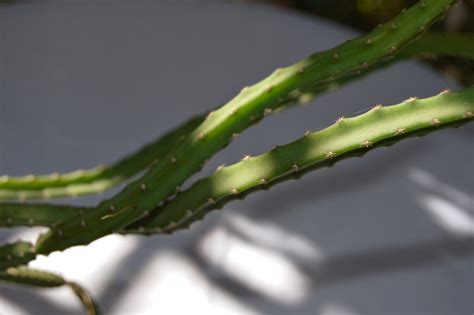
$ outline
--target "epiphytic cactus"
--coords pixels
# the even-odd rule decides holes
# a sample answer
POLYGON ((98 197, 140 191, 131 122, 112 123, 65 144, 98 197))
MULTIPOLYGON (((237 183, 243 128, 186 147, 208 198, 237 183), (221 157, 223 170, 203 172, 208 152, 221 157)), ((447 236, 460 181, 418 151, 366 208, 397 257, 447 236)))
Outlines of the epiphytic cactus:
MULTIPOLYGON (((244 89, 225 105, 202 116, 193 118, 156 141, 111 166, 63 174, 18 177, 0 176, 0 200, 22 200, 71 196, 101 192, 130 178, 141 171, 145 171, 144 175, 128 184, 121 192, 93 207, 81 207, 66 205, 10 203, 0 204, 0 226, 43 226, 51 228, 33 244, 20 241, 0 247, 0 279, 40 286, 63 285, 68 283, 56 276, 23 268, 14 268, 28 263, 38 254, 46 254, 78 245, 85 245, 101 237, 115 232, 148 234, 173 232, 203 218, 209 211, 220 207, 227 201, 270 186, 291 177, 298 177, 311 170, 332 165, 339 160, 364 153, 376 147, 391 144, 411 136, 420 136, 445 127, 460 125, 474 119, 474 91, 472 87, 459 92, 444 92, 431 98, 421 100, 411 98, 401 104, 387 107, 376 106, 365 114, 351 118, 341 118, 332 126, 320 131, 307 133, 299 140, 256 157, 246 157, 240 162, 227 167, 220 167, 214 175, 197 181, 186 191, 180 192, 180 185, 200 169, 206 161, 229 143, 241 132, 274 111, 331 89, 396 61, 427 53, 453 55, 474 59, 473 35, 454 35, 424 34, 425 30, 443 15, 456 0, 422 0, 411 8, 404 10, 393 20, 367 34, 329 50, 317 53, 291 66, 279 69, 262 81, 244 89), (176 194, 175 198, 164 205, 164 200, 176 194)), ((76 287, 75 292, 84 292, 76 287)))

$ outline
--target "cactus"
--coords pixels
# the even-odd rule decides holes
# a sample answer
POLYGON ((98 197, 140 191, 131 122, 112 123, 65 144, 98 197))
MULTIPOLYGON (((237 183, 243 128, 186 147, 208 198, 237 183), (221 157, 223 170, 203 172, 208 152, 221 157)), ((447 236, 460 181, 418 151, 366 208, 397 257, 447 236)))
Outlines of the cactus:
POLYGON ((17 242, 0 246, 0 270, 3 270, 7 268, 16 266, 24 264, 34 259, 35 255, 35 249, 33 244, 27 242, 19 241, 17 242))
POLYGON ((103 201, 93 210, 58 225, 45 234, 41 235, 36 245, 37 252, 43 254, 77 245, 83 245, 124 227, 134 221, 148 215, 155 205, 171 194, 190 176, 201 168, 204 162, 231 140, 233 136, 276 108, 283 102, 298 96, 315 85, 334 80, 369 66, 384 58, 389 57, 425 29, 445 12, 456 0, 434 0, 421 2, 400 14, 397 18, 366 35, 324 52, 315 54, 304 60, 286 68, 277 70, 267 78, 251 87, 244 88, 241 93, 221 108, 209 114, 203 123, 187 136, 161 160, 151 167, 144 176, 131 183, 113 198, 103 201))
POLYGON ((89 210, 84 207, 77 207, 66 205, 33 204, 18 204, 0 203, 0 226, 4 226, 8 227, 15 226, 39 226, 52 227, 56 224, 65 220, 67 220, 82 212, 89 210))
POLYGON ((124 158, 108 167, 102 166, 87 170, 78 170, 73 172, 61 174, 55 173, 48 175, 30 175, 19 177, 10 177, 5 175, 0 177, 0 200, 8 200, 15 199, 23 201, 30 199, 45 199, 69 196, 76 196, 102 192, 112 187, 121 183, 125 180, 150 166, 155 160, 159 159, 167 153, 178 141, 180 137, 190 132, 203 121, 204 115, 199 115, 187 121, 177 128, 173 130, 129 156, 124 158))
POLYGON ((456 0, 421 0, 418 4, 401 12, 399 16, 368 34, 326 51, 315 54, 291 66, 277 70, 264 80, 244 89, 224 106, 190 120, 134 153, 109 166, 61 174, 22 176, 18 177, 0 176, 0 200, 12 199, 25 200, 44 198, 68 197, 101 192, 123 182, 144 170, 143 176, 131 182, 119 193, 93 207, 81 207, 66 205, 0 203, 0 226, 45 226, 51 229, 40 236, 35 246, 23 241, 0 246, 0 280, 47 287, 69 285, 88 307, 89 314, 95 314, 95 309, 89 295, 77 285, 53 274, 18 266, 28 263, 38 254, 46 254, 78 245, 84 245, 113 232, 142 234, 169 233, 188 227, 211 211, 220 208, 227 202, 292 178, 297 178, 312 170, 333 165, 340 160, 354 156, 360 156, 377 147, 390 145, 408 137, 421 136, 447 127, 458 126, 474 119, 474 86, 459 92, 444 92, 426 99, 411 98, 400 104, 385 107, 380 105, 357 117, 338 119, 335 124, 317 132, 307 132, 302 138, 284 146, 275 146, 271 151, 255 157, 247 156, 233 166, 219 167, 213 175, 197 181, 189 188, 181 193, 180 185, 200 169, 206 161, 232 141, 238 134, 276 110, 284 108, 347 83, 380 68, 401 60, 426 54, 451 55, 474 59, 474 43, 472 35, 423 33, 429 26, 443 15, 456 0))
POLYGON ((20 267, 14 268, 12 267, 0 272, 0 280, 20 284, 38 287, 49 288, 67 286, 71 288, 75 295, 79 298, 85 309, 88 315, 95 315, 99 314, 97 306, 87 291, 75 282, 70 282, 65 280, 60 276, 53 273, 35 269, 24 267, 20 267))
POLYGON ((401 104, 385 107, 378 105, 362 115, 351 118, 340 117, 332 126, 319 131, 306 133, 303 138, 281 147, 275 147, 270 152, 254 157, 246 156, 238 163, 224 168, 219 167, 214 175, 197 181, 193 186, 177 195, 175 199, 153 212, 152 217, 134 224, 125 231, 144 234, 159 233, 170 233, 181 228, 186 228, 211 210, 218 209, 227 202, 259 189, 267 189, 272 185, 294 177, 298 177, 316 168, 332 166, 335 162, 350 157, 359 156, 380 146, 390 145, 407 137, 421 136, 448 126, 458 126, 474 118, 474 87, 470 87, 461 92, 443 92, 436 96, 425 99, 411 98, 401 104))
MULTIPOLYGON (((67 173, 55 173, 47 175, 29 175, 17 177, 11 177, 6 175, 0 176, 0 200, 16 200, 23 201, 35 199, 46 199, 66 197, 72 197, 103 192, 123 182, 134 175, 148 168, 154 161, 162 158, 178 142, 179 138, 188 134, 204 121, 205 115, 200 115, 187 121, 178 127, 132 154, 109 166, 100 166, 86 170, 78 170, 67 173)), ((303 99, 308 100, 308 96, 313 97, 335 86, 339 86, 400 60, 429 54, 457 56, 474 59, 474 40, 472 36, 467 34, 446 34, 426 33, 418 40, 404 47, 392 58, 376 65, 330 83, 326 82, 307 93, 303 99)))

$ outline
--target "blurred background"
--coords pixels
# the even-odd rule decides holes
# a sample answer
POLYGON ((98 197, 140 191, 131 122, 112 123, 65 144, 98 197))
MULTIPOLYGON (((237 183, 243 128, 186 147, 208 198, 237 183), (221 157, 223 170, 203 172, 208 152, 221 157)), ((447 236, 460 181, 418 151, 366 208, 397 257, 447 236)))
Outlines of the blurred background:
MULTIPOLYGON (((105 314, 177 314, 414 315, 468 315, 474 313, 474 142, 474 124, 461 129, 441 131, 421 139, 410 139, 389 148, 378 149, 359 159, 346 160, 329 169, 318 170, 297 181, 292 181, 228 204, 224 211, 213 213, 202 222, 172 236, 143 237, 110 235, 88 245, 37 258, 30 266, 57 272, 90 290, 105 314)), ((277 67, 288 65, 316 51, 327 49, 359 34, 359 29, 347 27, 318 15, 292 10, 287 0, 278 4, 216 1, 120 0, 52 1, 7 1, 0 5, 0 174, 17 175, 71 170, 111 162, 131 152, 192 116, 226 102, 244 86, 259 81, 277 67)), ((231 164, 247 154, 256 155, 300 137, 306 130, 316 130, 332 124, 338 117, 360 114, 377 103, 395 104, 411 96, 427 97, 447 88, 456 89, 468 77, 458 71, 457 81, 445 77, 428 64, 410 61, 388 68, 317 99, 303 107, 296 107, 271 116, 246 132, 212 160, 198 177, 209 174, 221 163, 231 164)), ((0 283, 0 314, 83 314, 82 307, 69 289, 38 289, 0 283)), ((35 240, 41 228, 0 229, 0 241, 35 240)), ((93 205, 118 189, 104 195, 75 199, 74 204, 93 205)))

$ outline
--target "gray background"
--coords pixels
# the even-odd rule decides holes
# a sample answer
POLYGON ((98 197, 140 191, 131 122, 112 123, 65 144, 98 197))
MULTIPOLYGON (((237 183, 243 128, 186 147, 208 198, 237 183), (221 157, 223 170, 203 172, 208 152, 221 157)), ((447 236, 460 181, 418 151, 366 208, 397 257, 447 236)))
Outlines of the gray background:
MULTIPOLYGON (((227 206, 225 211, 210 215, 206 221, 173 236, 152 238, 109 236, 90 245, 39 258, 31 265, 58 272, 86 286, 97 298, 106 314, 279 314, 308 314, 331 315, 350 314, 457 315, 474 313, 474 268, 473 145, 473 125, 457 130, 445 130, 421 139, 411 139, 390 148, 379 149, 362 158, 345 161, 333 168, 321 170, 227 206)), ((333 46, 358 34, 331 23, 270 7, 202 1, 39 1, 0 6, 0 173, 9 175, 73 170, 111 161, 136 149, 193 114, 213 108, 231 98, 244 86, 257 81, 278 67, 288 65, 312 53, 333 46)), ((270 117, 250 129, 210 162, 204 175, 223 162, 232 163, 245 154, 260 154, 276 143, 282 144, 301 136, 305 130, 323 128, 342 115, 351 116, 379 103, 393 104, 411 96, 425 97, 456 86, 417 63, 407 62, 382 71, 302 107, 294 108, 270 117)), ((80 306, 68 289, 34 289, 0 285, 0 314, 81 314, 80 306)), ((1 230, 0 240, 22 238, 34 240, 38 229, 1 230)), ((75 199, 76 204, 94 204, 104 196, 75 199)))

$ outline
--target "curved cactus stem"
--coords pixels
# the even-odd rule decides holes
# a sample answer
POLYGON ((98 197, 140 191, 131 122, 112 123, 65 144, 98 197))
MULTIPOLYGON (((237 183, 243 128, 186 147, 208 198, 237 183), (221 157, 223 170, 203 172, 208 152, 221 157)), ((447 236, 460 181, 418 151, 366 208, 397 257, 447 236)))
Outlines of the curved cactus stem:
POLYGON ((198 126, 204 119, 205 115, 199 115, 187 121, 175 129, 167 133, 155 141, 145 146, 133 154, 122 159, 116 163, 109 166, 102 166, 87 170, 78 170, 73 172, 60 174, 56 173, 48 175, 30 175, 19 177, 0 176, 0 200, 13 200, 46 199, 64 197, 74 197, 82 195, 103 192, 112 187, 121 183, 132 176, 147 168, 158 159, 162 158, 165 155, 172 149, 183 135, 186 135, 198 126))
POLYGON ((212 210, 219 208, 228 201, 239 198, 251 192, 268 188, 276 183, 297 177, 317 168, 333 166, 337 161, 355 156, 360 156, 377 147, 389 145, 408 137, 425 135, 444 127, 457 126, 474 119, 474 87, 470 87, 461 92, 445 92, 433 97, 419 100, 415 98, 411 98, 401 104, 385 107, 379 105, 357 117, 338 119, 336 123, 326 129, 306 134, 303 138, 284 146, 278 147, 265 154, 250 158, 246 157, 241 162, 218 170, 214 175, 198 181, 187 190, 178 194, 176 198, 157 210, 148 218, 134 224, 124 232, 128 233, 133 232, 141 234, 162 233, 169 233, 188 226, 212 210))
POLYGON ((0 203, 0 226, 12 227, 15 226, 41 226, 52 227, 79 214, 83 213, 88 210, 88 208, 82 207, 77 207, 66 205, 40 204, 22 204, 0 203))
POLYGON ((19 241, 17 242, 0 246, 0 270, 3 270, 7 268, 16 266, 24 264, 31 260, 35 258, 35 250, 34 245, 28 242, 19 241))
POLYGON ((202 168, 203 163, 233 139, 234 135, 239 133, 285 102, 298 97, 304 92, 311 89, 314 85, 332 81, 336 78, 363 69, 385 57, 392 55, 415 36, 444 14, 456 0, 424 0, 405 11, 386 25, 380 27, 366 35, 324 52, 315 54, 291 66, 278 70, 262 81, 250 87, 245 88, 234 98, 221 108, 209 114, 203 123, 187 136, 161 160, 150 168, 145 175, 129 184, 119 193, 113 197, 100 203, 95 209, 58 225, 39 237, 36 247, 38 253, 45 254, 77 245, 83 245, 120 229, 129 224, 150 214, 156 205, 175 191, 188 178, 202 168), (110 215, 111 206, 118 211, 110 215))
POLYGON ((18 284, 47 288, 51 288, 65 286, 69 286, 77 297, 79 298, 85 309, 88 315, 95 315, 99 314, 96 304, 86 290, 76 283, 67 281, 60 276, 53 273, 26 267, 12 267, 0 272, 0 280, 18 284))
MULTIPOLYGON (((162 158, 178 141, 180 137, 189 133, 204 121, 205 115, 200 115, 190 120, 129 156, 110 166, 101 166, 96 168, 65 173, 57 173, 46 175, 30 175, 18 177, 0 176, 0 200, 16 200, 23 201, 37 199, 48 199, 66 197, 75 197, 83 195, 101 193, 123 182, 130 177, 147 168, 154 160, 162 158)), ((313 89, 311 94, 305 94, 300 100, 308 100, 319 94, 336 86, 341 86, 346 83, 380 68, 401 60, 424 55, 445 55, 456 56, 474 59, 474 37, 470 34, 450 34, 424 33, 421 38, 406 46, 392 59, 385 61, 347 77, 341 78, 332 83, 325 83, 313 89)), ((299 100, 295 99, 295 103, 299 100)))

